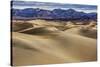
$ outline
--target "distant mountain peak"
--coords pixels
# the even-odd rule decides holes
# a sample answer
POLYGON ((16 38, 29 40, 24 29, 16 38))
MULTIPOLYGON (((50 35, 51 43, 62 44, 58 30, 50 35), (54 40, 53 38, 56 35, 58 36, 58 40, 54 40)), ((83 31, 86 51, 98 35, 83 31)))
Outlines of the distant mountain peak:
POLYGON ((33 19, 31 18, 35 19, 39 19, 37 18, 42 19, 51 19, 56 20, 54 19, 61 20, 97 20, 97 13, 87 13, 75 11, 74 9, 62 10, 64 9, 55 9, 51 11, 50 10, 46 10, 37 8, 27 8, 25 9, 24 9, 20 10, 22 9, 18 10, 19 9, 15 10, 17 9, 12 9, 12 15, 14 18, 15 16, 17 20, 18 18, 21 19, 21 17, 26 19, 27 18, 31 19, 29 18, 33 19))
POLYGON ((68 9, 67 12, 77 12, 73 9, 68 9))

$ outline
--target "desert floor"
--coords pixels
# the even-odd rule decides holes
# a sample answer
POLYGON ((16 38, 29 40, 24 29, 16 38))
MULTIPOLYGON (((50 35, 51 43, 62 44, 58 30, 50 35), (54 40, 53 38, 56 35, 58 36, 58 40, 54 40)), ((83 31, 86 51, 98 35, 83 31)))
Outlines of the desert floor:
POLYGON ((59 21, 53 21, 39 20, 21 21, 14 21, 13 19, 12 26, 12 62, 14 66, 25 65, 32 65, 49 64, 67 63, 79 62, 94 61, 98 60, 97 59, 97 51, 96 53, 97 47, 96 42, 97 34, 97 30, 96 25, 94 21, 92 21, 88 24, 85 25, 80 23, 81 22, 77 22, 77 24, 74 24, 70 21, 66 21, 67 23, 59 21))

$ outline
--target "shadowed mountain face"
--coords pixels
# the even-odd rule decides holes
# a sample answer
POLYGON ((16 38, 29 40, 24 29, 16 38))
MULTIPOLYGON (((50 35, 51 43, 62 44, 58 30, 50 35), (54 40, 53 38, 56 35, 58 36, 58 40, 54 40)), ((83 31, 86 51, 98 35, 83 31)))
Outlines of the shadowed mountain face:
POLYGON ((12 15, 14 18, 15 19, 26 19, 24 18, 31 19, 45 19, 54 20, 52 19, 59 20, 82 20, 80 21, 89 20, 95 20, 96 22, 97 17, 97 13, 87 13, 75 11, 74 9, 70 9, 66 10, 61 9, 47 10, 36 8, 32 9, 34 8, 27 8, 25 9, 12 9, 12 15))

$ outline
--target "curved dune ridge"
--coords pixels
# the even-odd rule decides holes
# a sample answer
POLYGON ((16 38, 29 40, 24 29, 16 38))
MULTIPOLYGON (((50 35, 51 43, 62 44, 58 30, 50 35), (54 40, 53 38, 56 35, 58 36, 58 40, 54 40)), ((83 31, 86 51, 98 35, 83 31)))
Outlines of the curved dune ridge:
MULTIPOLYGON (((15 32, 13 30, 12 35, 12 39, 13 59, 13 64, 14 66, 25 65, 32 65, 43 64, 47 64, 64 63, 80 62, 91 61, 95 61, 97 60, 97 56, 96 47, 97 49, 96 42, 96 38, 86 36, 80 33, 84 33, 79 30, 83 30, 83 26, 86 30, 88 26, 90 31, 91 30, 92 30, 92 33, 94 29, 90 29, 91 25, 89 26, 90 25, 85 26, 81 25, 74 25, 68 24, 72 26, 70 26, 59 23, 56 25, 55 24, 53 21, 50 26, 48 25, 47 25, 46 21, 40 21, 39 19, 40 24, 39 25, 32 21, 33 22, 29 21, 28 23, 32 23, 33 25, 33 27, 27 27, 21 30, 19 30, 15 32), (57 27, 62 27, 60 26, 64 26, 65 30, 62 31, 62 30, 57 27), (45 22, 46 24, 45 26, 45 22)), ((93 35, 95 34, 88 34, 92 36, 93 35)), ((49 23, 52 21, 48 22, 49 23)), ((89 32, 91 33, 91 31, 89 32)), ((85 34, 87 34, 86 32, 85 34)))
POLYGON ((29 28, 33 27, 33 24, 25 22, 20 22, 22 21, 18 22, 13 22, 12 25, 12 31, 18 31, 29 28))
POLYGON ((78 35, 87 37, 96 39, 97 37, 97 30, 95 30, 83 27, 79 27, 77 28, 72 28, 68 30, 65 30, 66 33, 78 34, 78 35))

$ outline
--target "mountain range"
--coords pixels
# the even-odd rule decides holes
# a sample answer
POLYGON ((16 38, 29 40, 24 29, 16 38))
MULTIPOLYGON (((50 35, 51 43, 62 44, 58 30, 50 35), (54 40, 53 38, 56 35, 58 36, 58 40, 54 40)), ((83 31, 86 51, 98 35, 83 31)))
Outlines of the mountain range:
POLYGON ((73 9, 68 9, 66 10, 62 9, 58 9, 48 10, 37 8, 30 8, 20 9, 16 9, 12 8, 11 11, 13 19, 40 19, 55 20, 79 20, 83 21, 88 20, 92 20, 96 21, 97 19, 97 13, 95 12, 90 13, 80 12, 73 9))
POLYGON ((16 0, 18 1, 11 1, 11 3, 13 6, 11 7, 16 8, 17 5, 17 7, 21 7, 25 6, 23 7, 27 6, 31 7, 35 7, 39 8, 37 7, 45 8, 45 6, 49 9, 50 8, 54 9, 55 8, 78 8, 79 10, 79 8, 83 9, 92 10, 96 10, 97 8, 97 6, 95 5, 87 5, 79 4, 75 4, 61 3, 56 3, 48 2, 44 2, 30 1, 20 1, 16 0))

